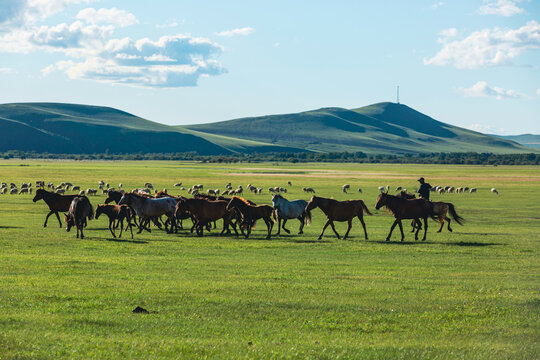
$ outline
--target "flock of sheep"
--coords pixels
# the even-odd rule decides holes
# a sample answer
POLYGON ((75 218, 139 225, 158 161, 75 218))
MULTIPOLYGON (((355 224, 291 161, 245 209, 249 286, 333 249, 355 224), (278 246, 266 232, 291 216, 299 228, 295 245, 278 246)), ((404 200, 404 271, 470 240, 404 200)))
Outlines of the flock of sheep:
MULTIPOLYGON (((97 189, 91 188, 81 190, 80 186, 74 185, 69 182, 63 182, 57 185, 50 182, 46 183, 38 179, 35 183, 36 188, 45 188, 50 190, 59 194, 63 194, 68 191, 74 192, 78 191, 80 195, 97 195, 100 190, 102 195, 104 195, 111 191, 117 190, 123 192, 123 183, 118 184, 118 188, 110 187, 110 184, 100 180, 97 189)), ((19 187, 14 183, 7 184, 5 181, 0 184, 0 194, 33 194, 32 182, 22 182, 19 187)), ((478 188, 465 186, 463 187, 445 186, 435 185, 430 190, 439 194, 450 193, 476 193, 478 188)), ((234 189, 230 182, 225 185, 225 190, 215 189, 207 189, 205 193, 208 195, 243 195, 244 189, 241 184, 234 189)), ((158 192, 151 183, 146 182, 143 188, 133 189, 132 191, 145 193, 150 195, 158 192)), ((188 193, 193 195, 203 193, 204 184, 197 184, 188 188, 188 193)), ((248 184, 245 188, 254 194, 262 194, 263 188, 248 184)), ((287 188, 277 186, 268 188, 268 193, 287 193, 287 188)), ((304 187, 302 192, 314 194, 316 192, 314 188, 310 187, 304 187)), ((391 186, 387 185, 378 187, 379 192, 388 192, 391 186)), ((349 183, 342 186, 342 192, 347 194, 351 187, 349 183)), ((173 185, 181 190, 185 190, 181 181, 173 185)), ((403 191, 407 192, 407 190, 398 185, 394 191, 403 191)), ((491 188, 491 192, 495 194, 500 194, 496 188, 491 188)), ((362 188, 358 188, 357 191, 362 194, 362 188)), ((163 188, 163 193, 167 193, 167 189, 163 188)), ((286 185, 292 186, 291 180, 286 185)))

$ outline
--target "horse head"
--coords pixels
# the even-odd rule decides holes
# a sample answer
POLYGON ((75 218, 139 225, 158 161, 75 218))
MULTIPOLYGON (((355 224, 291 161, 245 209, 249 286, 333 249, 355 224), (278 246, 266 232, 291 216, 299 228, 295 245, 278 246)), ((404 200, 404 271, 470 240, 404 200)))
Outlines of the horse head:
POLYGON ((75 224, 73 217, 68 214, 64 213, 65 217, 64 221, 66 222, 66 231, 69 232, 70 230, 75 224))
POLYGON ((35 194, 34 199, 33 197, 33 202, 36 202, 42 199, 45 191, 44 189, 38 189, 35 194))
POLYGON ((387 203, 388 197, 387 193, 380 193, 377 199, 376 205, 375 207, 378 211, 383 205, 384 207, 387 203))
POLYGON ((95 213, 95 219, 98 219, 99 217, 103 212, 104 206, 100 204, 98 204, 95 213))
POLYGON ((117 203, 120 205, 126 204, 129 205, 129 199, 128 195, 130 194, 123 194, 119 202, 117 203))
POLYGON ((311 199, 309 201, 305 209, 306 211, 310 211, 315 208, 319 205, 318 197, 314 195, 313 195, 311 199))

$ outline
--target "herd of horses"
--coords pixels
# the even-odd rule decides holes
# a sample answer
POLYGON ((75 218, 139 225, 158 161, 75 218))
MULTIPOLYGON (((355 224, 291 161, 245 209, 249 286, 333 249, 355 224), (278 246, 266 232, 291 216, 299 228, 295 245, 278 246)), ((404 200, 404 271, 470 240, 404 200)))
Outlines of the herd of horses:
MULTIPOLYGON (((363 214, 373 215, 362 200, 352 200, 340 201, 313 195, 309 201, 301 200, 289 201, 280 194, 272 194, 272 205, 257 205, 251 201, 238 196, 227 197, 196 194, 190 198, 159 192, 154 196, 143 193, 131 192, 109 191, 105 203, 98 205, 95 212, 88 198, 83 195, 64 195, 38 188, 32 201, 44 200, 50 210, 45 219, 44 228, 51 215, 55 213, 61 228, 62 224, 59 213, 64 213, 67 232, 74 226, 77 230, 77 238, 84 238, 83 230, 87 225, 87 221, 105 214, 109 219, 109 229, 113 237, 116 237, 115 229, 120 228, 119 238, 123 231, 130 231, 133 239, 133 226, 138 227, 138 233, 149 231, 152 223, 169 233, 176 233, 183 228, 183 220, 192 219, 191 231, 202 237, 204 232, 216 227, 216 220, 223 220, 223 227, 220 235, 241 232, 244 237, 248 238, 257 221, 262 219, 267 227, 266 239, 270 239, 275 220, 278 225, 277 236, 282 229, 287 233, 291 232, 284 226, 289 219, 298 219, 300 223, 299 234, 303 233, 304 225, 311 223, 311 211, 318 208, 324 213, 327 219, 318 238, 320 240, 329 225, 340 240, 340 236, 333 225, 335 221, 348 223, 348 227, 343 239, 347 238, 352 227, 352 221, 356 216, 362 224, 366 241, 368 236, 363 214)), ((426 240, 429 217, 441 223, 438 232, 442 230, 445 220, 448 224, 448 230, 452 231, 450 226, 451 218, 461 225, 465 220, 457 214, 453 204, 446 202, 432 202, 403 191, 395 196, 382 191, 377 198, 376 209, 384 207, 396 218, 385 241, 389 241, 396 224, 400 229, 402 242, 404 238, 402 220, 410 219, 413 232, 417 241, 419 231, 424 227, 424 234, 422 241, 426 240)))

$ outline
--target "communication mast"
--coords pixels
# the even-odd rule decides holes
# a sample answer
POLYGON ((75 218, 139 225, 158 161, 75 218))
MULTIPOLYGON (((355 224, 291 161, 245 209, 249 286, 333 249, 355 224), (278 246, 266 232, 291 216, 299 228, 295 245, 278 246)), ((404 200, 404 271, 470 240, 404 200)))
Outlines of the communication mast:
POLYGON ((397 87, 397 102, 396 100, 397 104, 401 103, 399 101, 399 84, 397 87))

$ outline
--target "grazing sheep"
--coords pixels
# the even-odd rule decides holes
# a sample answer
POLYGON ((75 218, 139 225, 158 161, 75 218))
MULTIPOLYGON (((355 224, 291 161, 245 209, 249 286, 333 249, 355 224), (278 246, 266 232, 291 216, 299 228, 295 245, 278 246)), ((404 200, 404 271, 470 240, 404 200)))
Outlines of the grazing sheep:
POLYGON ((104 189, 104 185, 101 185, 101 183, 98 187, 98 189, 103 190, 104 189))
POLYGON ((148 182, 144 184, 145 188, 153 189, 153 185, 150 183, 148 182))
POLYGON ((65 193, 65 189, 61 188, 60 189, 56 189, 55 193, 58 194, 63 194, 65 193))
POLYGON ((93 189, 89 188, 86 190, 86 194, 87 196, 92 195, 97 195, 97 189, 93 189))
POLYGON ((122 188, 123 186, 123 184, 121 183, 119 183, 119 188, 122 188))
POLYGON ((499 194, 497 189, 495 188, 491 188, 491 192, 494 193, 498 195, 499 194))
POLYGON ((397 186, 395 191, 398 192, 396 191, 401 191, 402 189, 402 187, 401 186, 397 186))
POLYGON ((24 193, 27 194, 28 194, 29 190, 29 188, 27 187, 23 188, 21 188, 19 192, 19 195, 24 193))
POLYGON ((1 188, 0 192, 3 194, 6 194, 7 192, 7 187, 2 187, 4 188, 1 188))
POLYGON ((74 191, 80 191, 80 186, 72 186, 71 190, 74 191))
POLYGON ((292 182, 290 181, 288 181, 287 184, 288 186, 292 186, 292 182))
POLYGON ((10 193, 12 195, 16 194, 18 193, 18 189, 16 188, 11 188, 10 193))
POLYGON ((477 192, 477 189, 475 188, 470 188, 470 189, 469 193, 473 193, 477 192))
POLYGON ((350 189, 350 185, 348 184, 344 184, 342 187, 342 191, 343 193, 347 193, 347 190, 350 189))
POLYGON ((360 188, 358 188, 358 192, 361 193, 362 193, 362 189, 360 188))
POLYGON ((79 193, 79 196, 81 196, 85 195, 85 190, 81 190, 79 193))
POLYGON ((315 190, 313 188, 309 187, 304 187, 303 190, 304 192, 309 193, 315 193, 315 190))
POLYGON ((102 185, 102 186, 106 183, 102 180, 101 179, 98 183, 98 185, 102 185))
POLYGON ((174 186, 176 187, 180 187, 182 184, 182 182, 177 182, 179 183, 175 183, 174 186))
POLYGON ((385 192, 385 188, 383 186, 379 186, 378 189, 381 193, 384 193, 385 192))
POLYGON ((464 192, 469 191, 469 187, 464 187, 464 189, 462 190, 466 191, 464 192))

